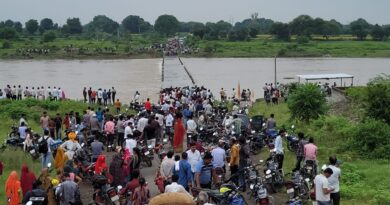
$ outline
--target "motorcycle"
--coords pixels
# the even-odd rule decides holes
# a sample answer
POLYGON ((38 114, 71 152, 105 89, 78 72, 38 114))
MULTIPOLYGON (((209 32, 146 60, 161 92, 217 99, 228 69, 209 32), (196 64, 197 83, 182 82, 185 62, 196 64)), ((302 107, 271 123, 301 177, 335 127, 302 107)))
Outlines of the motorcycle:
POLYGON ((286 140, 287 138, 287 146, 288 150, 292 151, 293 152, 297 152, 297 151, 299 147, 299 141, 298 137, 297 137, 294 135, 294 130, 295 126, 293 125, 291 126, 292 132, 293 134, 291 135, 287 135, 286 140))
POLYGON ((76 159, 78 166, 80 169, 80 174, 81 174, 83 179, 87 180, 92 182, 92 179, 94 175, 95 165, 95 163, 92 163, 91 160, 92 155, 90 151, 84 146, 84 143, 82 143, 82 149, 80 149, 75 152, 74 159, 76 159))
POLYGON ((302 166, 301 171, 302 175, 306 178, 310 178, 308 179, 313 180, 315 177, 317 173, 316 174, 317 170, 316 172, 317 167, 316 166, 316 162, 312 160, 306 160, 303 167, 302 166))
POLYGON ((292 173, 291 174, 291 181, 286 182, 285 185, 289 199, 289 203, 292 205, 297 205, 308 200, 309 196, 310 179, 308 178, 304 179, 302 175, 297 171, 292 173))
POLYGON ((257 134, 256 133, 253 129, 251 132, 252 135, 249 136, 249 140, 250 140, 249 144, 250 150, 252 154, 256 155, 260 153, 262 148, 264 147, 263 140, 262 136, 257 134))
POLYGON ((268 158, 266 163, 267 169, 265 172, 266 183, 269 185, 271 191, 275 193, 277 192, 277 188, 281 187, 284 183, 284 177, 283 170, 281 169, 279 169, 279 163, 276 158, 276 154, 275 152, 271 152, 271 156, 268 158))
POLYGON ((152 161, 154 158, 154 154, 152 145, 144 145, 144 141, 140 141, 140 146, 141 154, 140 159, 141 157, 141 162, 144 162, 148 167, 152 167, 152 161))
POLYGON ((119 191, 117 190, 121 188, 119 185, 118 189, 114 187, 111 187, 108 183, 108 182, 107 178, 103 175, 95 175, 92 180, 94 189, 93 198, 94 202, 98 205, 120 205, 120 198, 118 194, 119 191))
POLYGON ((249 187, 251 191, 251 197, 254 197, 257 205, 272 205, 274 204, 274 200, 272 196, 269 195, 266 187, 264 183, 265 179, 261 177, 256 177, 256 179, 255 183, 250 184, 249 187))

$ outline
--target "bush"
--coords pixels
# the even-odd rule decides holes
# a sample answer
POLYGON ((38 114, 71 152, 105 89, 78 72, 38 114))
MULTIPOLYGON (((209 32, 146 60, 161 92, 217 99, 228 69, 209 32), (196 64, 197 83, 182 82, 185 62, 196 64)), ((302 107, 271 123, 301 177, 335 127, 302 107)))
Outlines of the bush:
POLYGON ((372 119, 369 119, 364 122, 359 123, 353 131, 352 136, 353 136, 350 141, 350 145, 360 154, 364 157, 370 158, 385 159, 390 159, 390 141, 389 143, 390 135, 390 126, 384 122, 372 119))
POLYGON ((56 38, 56 33, 53 31, 48 31, 44 33, 42 38, 43 42, 50 42, 55 40, 56 38))
POLYGON ((318 119, 322 115, 326 113, 328 109, 326 102, 325 94, 314 84, 309 83, 309 84, 300 85, 289 95, 288 106, 291 112, 291 118, 307 122, 313 119, 318 119))
POLYGON ((310 39, 308 37, 304 36, 298 36, 297 39, 298 44, 305 44, 309 43, 310 39))
POLYGON ((8 49, 12 48, 12 46, 11 42, 7 41, 4 41, 2 47, 2 49, 8 49))
POLYGON ((367 116, 380 120, 384 120, 386 123, 390 124, 390 111, 389 107, 390 103, 390 76, 386 75, 381 75, 383 76, 379 76, 370 82, 367 87, 367 93, 366 91, 367 96, 366 101, 367 106, 366 107, 367 116))

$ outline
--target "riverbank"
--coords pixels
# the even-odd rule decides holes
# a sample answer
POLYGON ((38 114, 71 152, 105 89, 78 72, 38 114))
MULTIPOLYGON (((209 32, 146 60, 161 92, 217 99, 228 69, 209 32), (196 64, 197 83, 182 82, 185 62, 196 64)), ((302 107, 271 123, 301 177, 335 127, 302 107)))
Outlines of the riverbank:
MULTIPOLYGON (((327 40, 314 36, 311 40, 307 39, 303 41, 294 37, 289 41, 281 41, 273 39, 271 35, 260 35, 255 38, 248 41, 233 42, 224 40, 216 40, 212 41, 202 40, 196 40, 189 38, 188 43, 194 48, 199 48, 199 52, 185 55, 185 57, 206 57, 215 58, 234 57, 238 58, 247 57, 310 57, 335 57, 362 58, 366 57, 375 58, 390 58, 390 42, 369 40, 361 41, 353 40, 352 36, 331 37, 327 40)), ((21 38, 16 40, 10 41, 0 40, 0 59, 132 59, 155 58, 162 58, 162 53, 160 49, 150 47, 166 42, 166 38, 151 36, 133 35, 128 38, 98 40, 92 39, 85 39, 76 37, 58 38, 51 42, 44 42, 38 37, 21 38), (27 52, 28 49, 35 49, 31 52, 27 52), (6 41, 9 45, 4 46, 6 41)))

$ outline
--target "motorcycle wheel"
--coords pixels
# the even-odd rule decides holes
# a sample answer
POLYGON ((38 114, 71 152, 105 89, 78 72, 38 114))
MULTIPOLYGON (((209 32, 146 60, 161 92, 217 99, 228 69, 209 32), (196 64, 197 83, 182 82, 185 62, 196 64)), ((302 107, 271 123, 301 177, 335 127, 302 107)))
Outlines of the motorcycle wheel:
POLYGON ((148 167, 152 167, 152 161, 149 157, 145 156, 144 159, 145 162, 148 167))

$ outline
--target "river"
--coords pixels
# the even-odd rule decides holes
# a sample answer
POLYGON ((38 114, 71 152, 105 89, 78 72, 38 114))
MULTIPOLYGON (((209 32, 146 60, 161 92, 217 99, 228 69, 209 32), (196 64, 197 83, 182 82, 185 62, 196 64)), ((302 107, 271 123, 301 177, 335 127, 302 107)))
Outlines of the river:
MULTIPOLYGON (((70 99, 82 99, 82 88, 87 87, 108 89, 114 86, 118 92, 118 96, 123 102, 128 103, 135 91, 140 91, 143 99, 150 97, 155 100, 161 84, 161 59, 130 59, 126 60, 0 60, 0 88, 4 88, 5 84, 28 86, 54 86, 61 87, 70 99)), ((255 92, 255 98, 261 97, 261 87, 267 82, 273 82, 274 76, 274 59, 270 58, 182 58, 183 62, 193 77, 197 85, 211 88, 215 95, 222 87, 229 91, 240 83, 241 89, 248 88, 255 92)), ((354 85, 365 85, 372 78, 382 73, 390 74, 390 59, 382 58, 277 58, 277 80, 282 83, 297 81, 296 74, 345 73, 355 75, 354 85)), ((172 82, 177 78, 167 78, 172 82)), ((346 80, 345 83, 349 85, 350 81, 346 80)), ((340 85, 340 80, 335 82, 340 85)))

